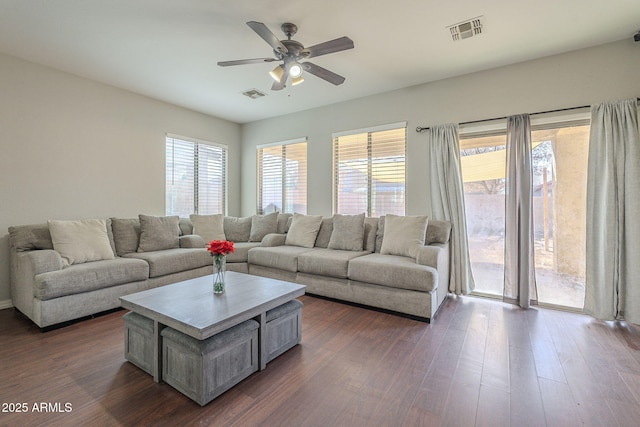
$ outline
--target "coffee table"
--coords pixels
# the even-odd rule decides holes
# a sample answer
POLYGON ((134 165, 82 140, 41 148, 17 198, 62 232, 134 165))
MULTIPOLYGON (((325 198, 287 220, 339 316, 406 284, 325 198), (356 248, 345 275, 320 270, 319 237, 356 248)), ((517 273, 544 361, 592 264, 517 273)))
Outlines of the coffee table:
POLYGON ((279 280, 229 271, 226 275, 226 288, 224 294, 213 295, 213 279, 211 275, 188 280, 120 297, 121 306, 148 318, 153 321, 153 361, 152 374, 156 382, 162 382, 162 329, 168 326, 198 340, 203 340, 250 319, 255 319, 259 324, 259 370, 265 369, 267 360, 267 348, 265 340, 266 320, 266 312, 305 294, 305 286, 279 280))

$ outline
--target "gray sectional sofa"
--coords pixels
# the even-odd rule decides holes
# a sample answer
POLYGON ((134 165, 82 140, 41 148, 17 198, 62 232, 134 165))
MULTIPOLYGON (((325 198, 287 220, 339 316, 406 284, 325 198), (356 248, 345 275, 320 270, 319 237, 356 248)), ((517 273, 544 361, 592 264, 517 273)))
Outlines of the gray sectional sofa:
MULTIPOLYGON (((107 234, 98 236, 99 242, 87 239, 91 251, 88 255, 65 249, 65 240, 60 238, 59 224, 51 223, 10 227, 11 287, 13 305, 42 329, 119 307, 120 296, 212 273, 212 258, 204 247, 205 240, 194 227, 195 220, 140 215, 140 218, 95 220, 69 221, 75 227, 65 231, 72 234, 85 233, 96 233, 96 222, 107 234)), ((349 250, 332 248, 333 217, 322 217, 315 234, 305 236, 308 247, 297 246, 287 231, 295 223, 294 231, 302 229, 291 214, 272 214, 244 218, 224 217, 224 238, 235 241, 236 252, 227 256, 227 270, 284 279, 306 285, 309 293, 377 307, 428 319, 432 318, 447 294, 449 278, 449 223, 431 220, 426 230, 425 241, 412 257, 383 253, 384 219, 366 218, 363 222, 362 246, 349 250)))

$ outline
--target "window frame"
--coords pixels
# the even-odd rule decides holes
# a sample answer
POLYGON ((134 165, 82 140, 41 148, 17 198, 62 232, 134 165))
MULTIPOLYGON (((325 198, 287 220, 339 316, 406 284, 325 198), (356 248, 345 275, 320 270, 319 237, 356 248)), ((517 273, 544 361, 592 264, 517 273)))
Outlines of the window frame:
MULTIPOLYGON (((227 216, 228 204, 228 182, 229 148, 227 144, 208 141, 176 134, 166 133, 165 136, 165 215, 180 215, 169 211, 170 206, 167 202, 169 177, 167 176, 168 166, 168 159, 167 155, 168 145, 175 142, 176 140, 185 143, 190 143, 194 145, 193 164, 193 197, 194 201, 192 214, 213 214, 210 212, 200 213, 199 199, 200 197, 199 192, 200 186, 199 177, 199 173, 200 166, 198 162, 200 146, 213 147, 222 150, 223 171, 222 178, 224 183, 221 189, 223 194, 222 201, 222 208, 220 213, 227 216)), ((173 170, 175 172, 175 164, 172 160, 173 170)))
MULTIPOLYGON (((404 145, 403 149, 404 169, 404 176, 403 183, 404 187, 402 207, 403 207, 403 215, 406 214, 407 194, 408 185, 407 178, 407 122, 403 121, 364 128, 337 132, 332 133, 332 212, 339 215, 338 204, 339 193, 338 189, 339 171, 337 147, 339 137, 352 136, 360 134, 367 134, 367 157, 367 201, 366 216, 371 217, 373 212, 372 199, 373 192, 372 187, 373 162, 371 133, 404 129, 404 145)), ((379 216, 386 215, 386 212, 375 213, 379 216)))
POLYGON ((293 139, 257 145, 256 150, 256 214, 264 214, 264 206, 262 206, 263 190, 263 167, 261 153, 265 148, 281 147, 282 152, 281 157, 282 162, 281 175, 282 184, 281 197, 281 206, 280 213, 295 213, 293 212, 287 212, 286 207, 287 196, 289 193, 286 187, 286 177, 287 173, 286 164, 286 147, 298 144, 305 144, 305 183, 306 187, 304 191, 305 197, 305 215, 308 210, 308 140, 306 136, 293 139))

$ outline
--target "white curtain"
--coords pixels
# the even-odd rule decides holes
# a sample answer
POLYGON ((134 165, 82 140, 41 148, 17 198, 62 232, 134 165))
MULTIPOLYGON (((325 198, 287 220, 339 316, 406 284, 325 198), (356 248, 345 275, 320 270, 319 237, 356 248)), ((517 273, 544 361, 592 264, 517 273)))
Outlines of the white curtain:
POLYGON ((624 319, 635 324, 640 323, 640 143, 637 99, 594 105, 591 109, 591 122, 589 156, 587 175, 587 211, 586 290, 584 312, 602 320, 624 319))
POLYGON ((532 185, 531 142, 531 133, 530 122, 528 114, 507 117, 506 154, 507 158, 506 169, 506 191, 505 212, 506 216, 505 233, 505 260, 504 283, 504 298, 517 300, 521 308, 529 308, 531 300, 537 300, 537 291, 535 282, 534 259, 532 185))
POLYGON ((434 218, 451 221, 452 225, 451 246, 451 276, 449 286, 449 291, 457 295, 468 294, 475 288, 470 262, 465 212, 463 186, 460 163, 460 153, 458 135, 458 127, 455 123, 431 127, 429 132, 430 182, 432 213, 434 218))

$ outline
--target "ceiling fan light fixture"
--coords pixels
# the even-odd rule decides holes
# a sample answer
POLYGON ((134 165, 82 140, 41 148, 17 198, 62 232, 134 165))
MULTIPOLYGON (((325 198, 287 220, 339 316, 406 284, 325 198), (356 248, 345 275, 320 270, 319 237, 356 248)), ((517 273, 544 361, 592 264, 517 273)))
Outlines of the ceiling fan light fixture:
POLYGON ((294 77, 291 79, 292 85, 293 86, 295 86, 303 82, 304 82, 304 78, 300 77, 294 77))
POLYGON ((299 63, 295 62, 289 67, 289 75, 292 79, 301 77, 302 73, 302 67, 299 63))
POLYGON ((280 82, 282 77, 283 76, 285 71, 283 66, 281 65, 276 66, 273 70, 269 72, 269 74, 276 82, 280 82))

